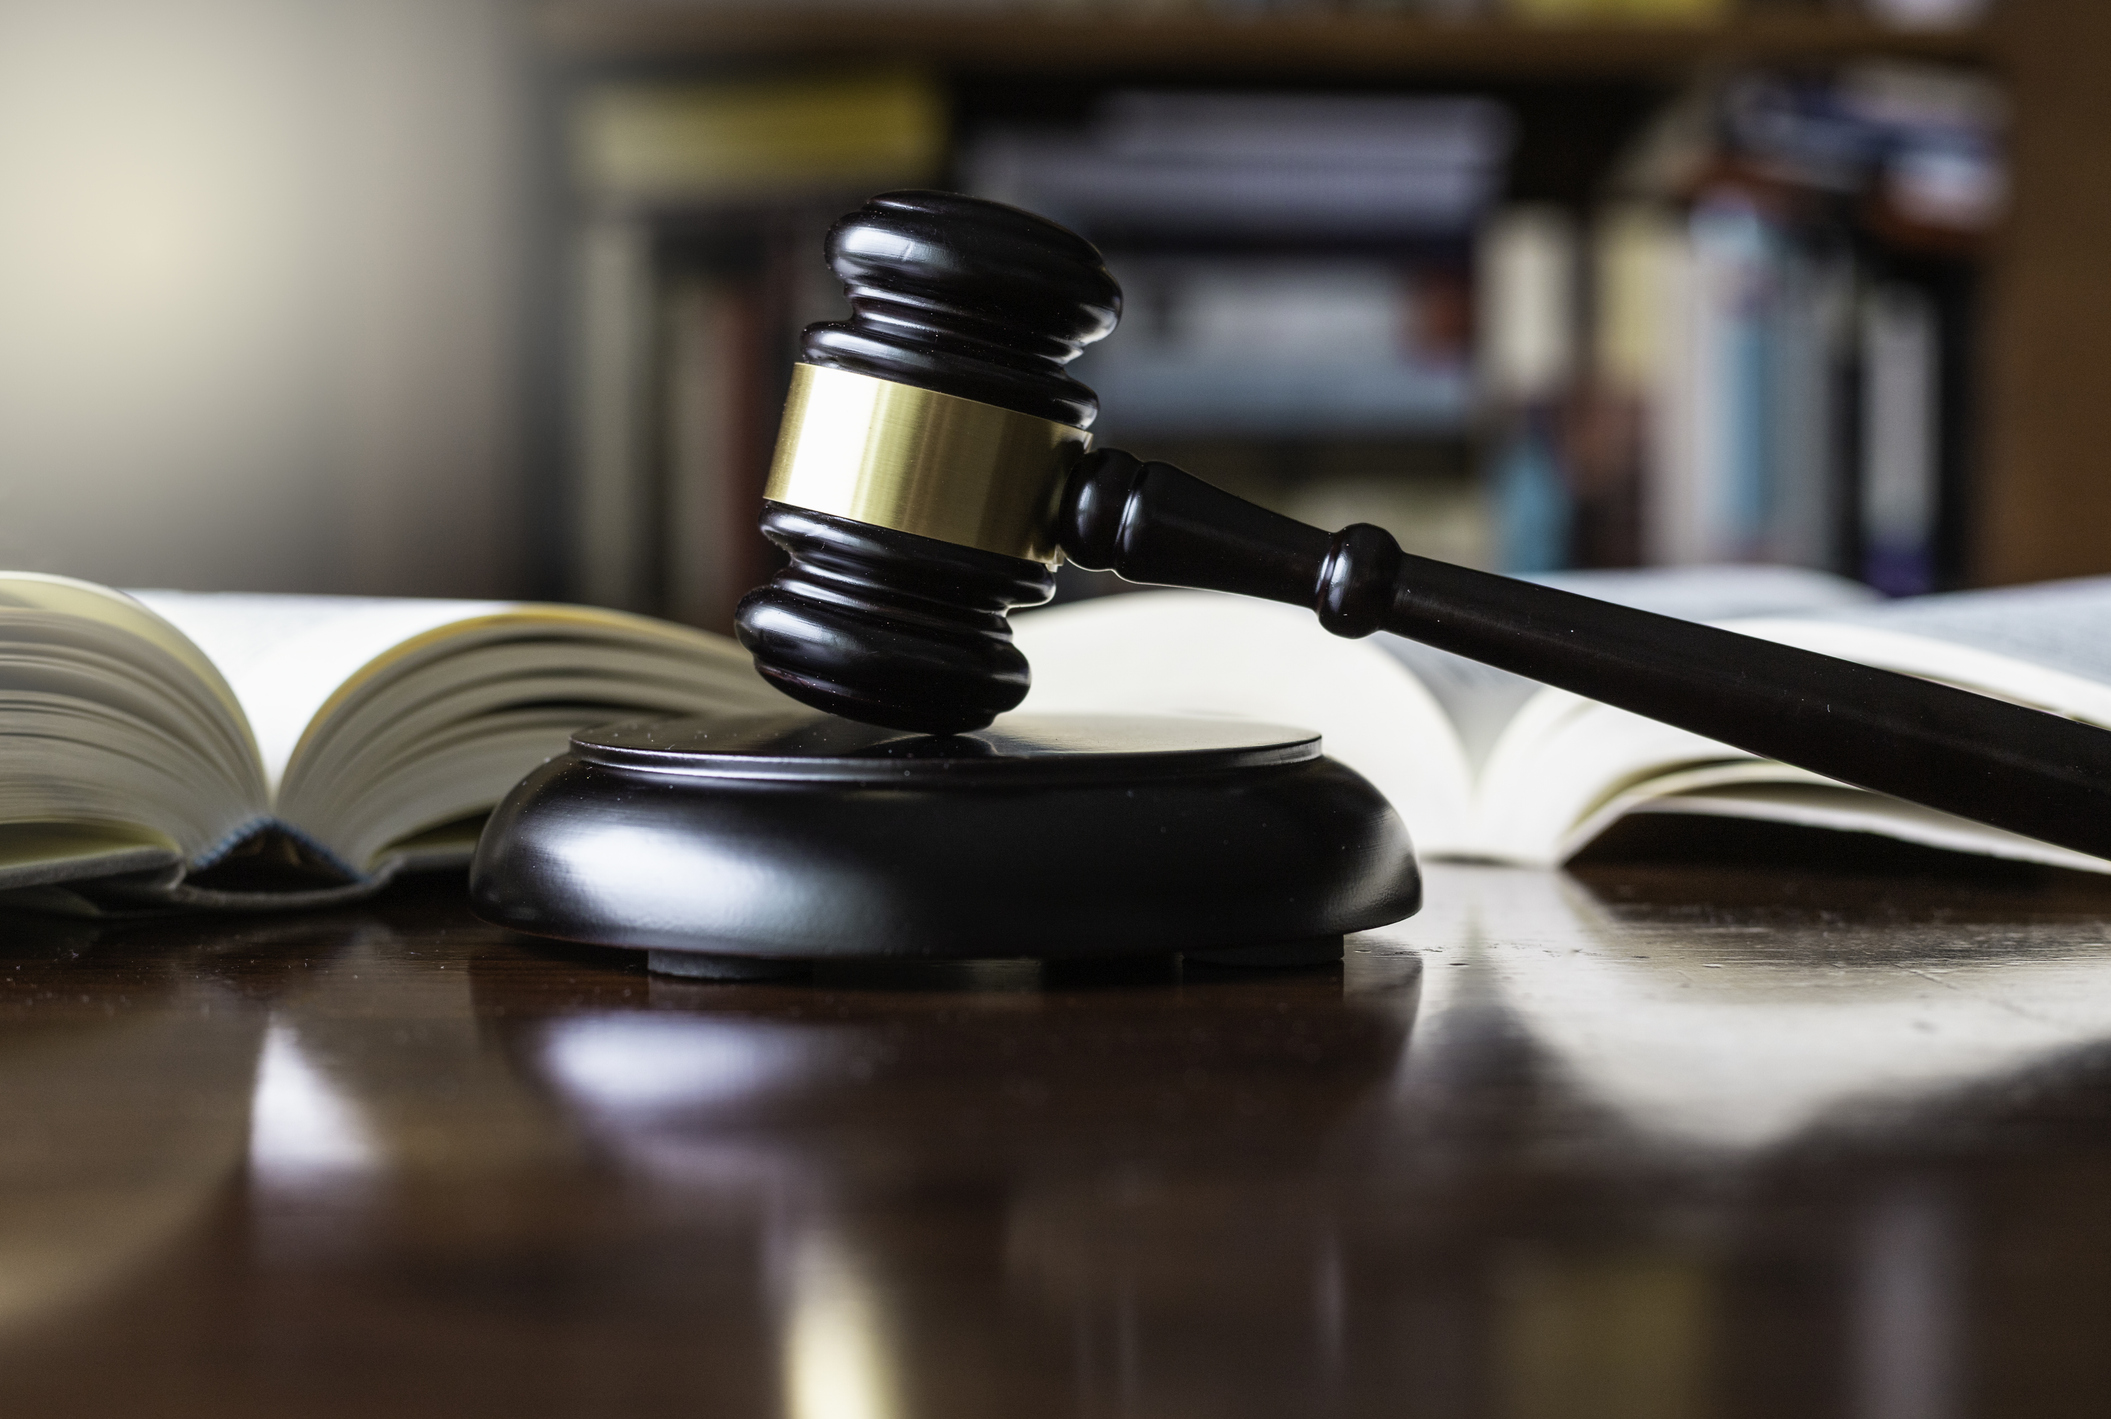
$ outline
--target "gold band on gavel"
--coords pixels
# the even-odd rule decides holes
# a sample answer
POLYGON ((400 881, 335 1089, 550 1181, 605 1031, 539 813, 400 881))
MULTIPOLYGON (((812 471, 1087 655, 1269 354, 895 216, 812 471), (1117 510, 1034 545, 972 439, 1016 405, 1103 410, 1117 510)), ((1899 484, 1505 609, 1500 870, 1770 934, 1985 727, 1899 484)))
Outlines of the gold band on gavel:
POLYGON ((1091 438, 1081 429, 983 403, 850 372, 801 363, 796 365, 765 497, 773 501, 946 542, 1052 565, 1062 556, 1054 541, 1054 522, 1065 479, 1091 438))

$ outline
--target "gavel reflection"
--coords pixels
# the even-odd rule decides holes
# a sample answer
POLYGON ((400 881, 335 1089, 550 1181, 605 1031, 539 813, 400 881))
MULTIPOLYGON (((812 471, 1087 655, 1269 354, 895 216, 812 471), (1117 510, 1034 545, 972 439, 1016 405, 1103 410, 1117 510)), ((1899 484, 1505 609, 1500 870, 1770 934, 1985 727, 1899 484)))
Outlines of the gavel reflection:
MULTIPOLYGON (((1144 1369, 1187 1390, 1232 1382, 1224 1367, 1168 1346, 1236 1346, 1247 1358, 1239 1386, 1310 1394, 1333 1359, 1323 1338, 1338 1142, 1399 1067, 1420 986, 1417 958, 1397 952, 1338 971, 1193 977, 1180 990, 1125 991, 1129 978, 1089 977, 1073 988, 1029 961, 823 972, 811 986, 721 985, 652 978, 649 1006, 573 1014, 523 992, 500 970, 476 977, 481 1013, 498 1022, 516 1067, 632 1179, 626 1189, 671 1237, 703 1227, 761 1235, 742 1246, 721 1237, 709 1252, 755 1257, 757 1298, 775 1307, 787 1413, 1017 1413, 1039 1393, 1071 1413, 1070 1378, 1111 1400, 1144 1369), (1098 1008, 1111 993, 1129 1000, 1118 1023, 1098 1008)), ((1226 1393, 1217 1413, 1251 1413, 1250 1394, 1226 1393)), ((1390 1359, 1371 1355, 1362 1372, 1382 1389, 1390 1359)))
POLYGON ((790 554, 790 565, 740 604, 737 631, 765 678, 804 703, 870 723, 937 734, 975 730, 1024 699, 1030 670, 1009 637, 1007 612, 1049 599, 1059 559, 1140 582, 1218 590, 1309 606, 1335 635, 1392 632, 1846 782, 2099 856, 2111 856, 2111 732, 1938 684, 1403 553, 1390 533, 1361 523, 1331 534, 1246 503, 1170 466, 1088 446, 1098 401, 1064 366, 1117 323, 1121 292, 1090 243, 1045 219, 994 203, 932 191, 877 196, 831 230, 827 256, 850 296, 853 318, 806 331, 762 518, 763 531, 790 554))

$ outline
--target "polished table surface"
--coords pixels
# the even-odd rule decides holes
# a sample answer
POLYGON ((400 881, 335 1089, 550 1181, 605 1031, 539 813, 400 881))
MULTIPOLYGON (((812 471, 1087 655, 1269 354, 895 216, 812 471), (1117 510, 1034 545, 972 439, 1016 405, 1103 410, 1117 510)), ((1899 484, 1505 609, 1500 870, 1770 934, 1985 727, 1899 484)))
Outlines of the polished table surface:
POLYGON ((718 985, 648 976, 629 955, 545 947, 477 924, 445 878, 340 914, 96 925, 0 918, 0 1414, 289 1415, 1282 1416, 2097 1416, 2111 1406, 2111 884, 2019 872, 1845 870, 1821 861, 1793 867, 1601 864, 1576 875, 1437 865, 1422 916, 1351 940, 1342 968, 1274 974, 1207 973, 1161 961, 1061 974, 1022 964, 820 971, 811 982, 718 985))

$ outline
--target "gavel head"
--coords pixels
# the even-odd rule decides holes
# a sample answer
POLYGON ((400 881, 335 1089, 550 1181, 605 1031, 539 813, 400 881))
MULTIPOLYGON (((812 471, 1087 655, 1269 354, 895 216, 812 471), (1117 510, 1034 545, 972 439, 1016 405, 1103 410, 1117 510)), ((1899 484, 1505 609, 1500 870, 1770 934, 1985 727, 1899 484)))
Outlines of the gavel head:
POLYGON ((849 295, 853 318, 805 331, 761 518, 762 531, 789 554, 790 565, 739 604, 736 631, 762 674, 781 690, 812 706, 870 723, 937 734, 974 730, 1019 703, 1028 689, 1028 664, 1012 642, 1006 613, 1052 596, 1057 504, 1098 409, 1095 394, 1064 371, 1085 345, 1110 333, 1119 317, 1121 292, 1092 245, 1055 223, 1007 206, 943 192, 897 192, 876 197, 830 230, 826 256, 849 295))

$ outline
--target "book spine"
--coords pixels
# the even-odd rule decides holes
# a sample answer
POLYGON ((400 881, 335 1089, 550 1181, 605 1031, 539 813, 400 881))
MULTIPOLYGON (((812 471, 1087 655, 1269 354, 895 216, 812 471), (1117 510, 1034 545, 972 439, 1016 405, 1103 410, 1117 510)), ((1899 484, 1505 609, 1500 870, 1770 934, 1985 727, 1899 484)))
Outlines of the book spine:
POLYGON ((1694 319, 1696 458, 1690 537, 1695 561, 1745 561, 1759 555, 1772 501, 1773 309, 1777 234, 1749 203, 1727 196, 1698 206, 1691 221, 1696 268, 1694 319))
POLYGON ((652 415, 646 371, 653 355, 651 240, 643 222, 624 216, 599 216, 585 223, 578 234, 575 256, 574 464, 571 549, 574 593, 585 602, 628 610, 651 610, 654 557, 648 552, 652 497, 649 425, 652 415))
MULTIPOLYGON (((786 265, 770 253, 788 214, 836 210, 868 192, 930 182, 944 158, 944 94, 926 74, 882 64, 814 77, 588 79, 570 93, 564 111, 570 195, 581 214, 573 241, 566 389, 566 592, 584 601, 727 629, 739 594, 766 579, 774 552, 753 529, 796 338, 786 265)), ((818 232, 809 222, 799 228, 798 261, 826 275, 818 232)))
POLYGON ((848 304, 828 267, 818 258, 832 212, 797 209, 723 227, 690 243, 670 240, 661 316, 661 577, 657 587, 660 615, 728 633, 740 598, 769 579, 782 564, 782 553, 762 536, 758 525, 778 428, 803 330, 812 323, 845 318, 848 304))
POLYGON ((1669 565, 1759 561, 1850 571, 1844 533, 1851 468, 1845 424, 1851 368, 1859 355, 1852 329, 1856 266, 1834 232, 1790 228, 1733 193, 1699 203, 1681 231, 1661 219, 1654 235, 1640 239, 1624 290, 1608 287, 1602 318, 1648 327, 1655 336, 1643 354, 1628 357, 1629 379, 1645 389, 1644 560, 1669 565), (1623 305, 1650 312, 1649 317, 1619 315, 1623 305))
POLYGON ((1841 535, 1846 519, 1842 502, 1851 477, 1842 449, 1843 396, 1850 351, 1854 278, 1852 260, 1843 253, 1799 248, 1787 250, 1781 267, 1773 351, 1772 408, 1773 499, 1765 548, 1768 560, 1825 570, 1847 570, 1841 535))
POLYGON ((719 630, 731 623, 732 603, 741 595, 734 546, 735 515, 731 494, 743 452, 737 430, 741 424, 742 360, 740 294, 729 281, 689 275, 672 283, 664 301, 665 442, 663 483, 663 584, 660 609, 668 618, 719 630))
POLYGON ((1633 321, 1644 334, 1636 356, 1638 379, 1645 400, 1644 459, 1642 486, 1643 547, 1646 561, 1663 565, 1690 565, 1707 561, 1699 503, 1704 453, 1703 367, 1700 358, 1699 271, 1689 228, 1666 215, 1633 236, 1631 289, 1620 298, 1634 307, 1633 321))
POLYGON ((1522 574, 1559 570, 1569 565, 1573 506, 1561 437, 1563 402, 1576 373, 1578 239, 1573 221, 1560 209, 1536 205, 1513 208, 1492 221, 1482 239, 1478 270, 1483 393, 1493 422, 1488 482, 1499 570, 1522 574))
POLYGON ((1597 212, 1591 224, 1589 277, 1585 292, 1590 312, 1587 369, 1572 417, 1568 444, 1576 507, 1572 548, 1577 566, 1628 567, 1645 560, 1644 504, 1650 459, 1650 397, 1667 345, 1665 298, 1677 236, 1676 222, 1658 203, 1628 202, 1608 205, 1597 212))
MULTIPOLYGON (((733 338, 744 355, 737 368, 741 377, 735 391, 737 415, 731 431, 732 463, 719 505, 728 522, 727 563, 729 578, 721 608, 724 621, 715 627, 731 633, 733 612, 742 594, 768 581, 780 558, 758 529, 764 492, 789 380, 793 328, 787 324, 783 285, 773 281, 751 289, 737 307, 733 338)), ((781 276, 781 267, 769 274, 781 276)))
POLYGON ((1936 543, 1940 503, 1939 334, 1936 306, 1926 293, 1902 282, 1877 285, 1862 304, 1859 333, 1863 371, 1862 434, 1863 463, 1860 492, 1863 579, 1889 595, 1914 595, 1936 589, 1936 543))

